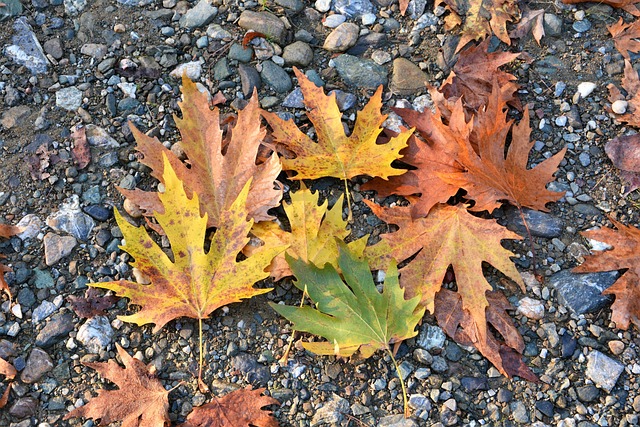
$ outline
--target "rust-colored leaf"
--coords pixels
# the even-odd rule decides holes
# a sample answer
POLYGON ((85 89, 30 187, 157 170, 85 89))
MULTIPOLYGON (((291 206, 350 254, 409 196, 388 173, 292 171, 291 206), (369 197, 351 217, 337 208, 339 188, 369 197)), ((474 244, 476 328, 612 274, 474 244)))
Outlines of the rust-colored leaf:
POLYGON ((625 135, 617 137, 605 144, 605 152, 612 162, 615 167, 619 169, 619 176, 628 184, 625 188, 623 193, 625 196, 636 189, 640 187, 640 134, 635 134, 631 135, 625 135))
POLYGON ((624 21, 621 17, 618 22, 607 27, 613 38, 614 42, 616 48, 626 60, 631 61, 629 52, 636 53, 640 52, 640 41, 637 40, 640 38, 640 21, 637 20, 629 24, 624 23, 624 21))
POLYGON ((275 256, 287 247, 261 247, 245 260, 238 262, 237 256, 249 240, 248 234, 254 221, 247 219, 246 201, 251 182, 247 182, 235 201, 219 216, 220 224, 211 241, 208 253, 204 249, 208 215, 200 216, 199 199, 196 192, 190 200, 170 163, 165 157, 163 181, 165 185, 165 192, 158 195, 162 205, 162 213, 156 213, 155 217, 171 244, 171 256, 167 255, 151 238, 144 228, 131 225, 116 212, 116 218, 126 242, 121 248, 130 254, 135 260, 131 265, 151 280, 150 284, 135 283, 127 280, 93 283, 89 286, 113 290, 118 295, 130 298, 130 303, 141 306, 140 312, 118 318, 140 325, 154 323, 153 333, 157 332, 168 322, 182 316, 198 319, 205 319, 216 309, 225 305, 268 292, 269 288, 253 288, 254 283, 269 276, 265 270, 275 256))
MULTIPOLYGON (((188 165, 181 162, 175 154, 163 146, 159 141, 144 134, 131 125, 132 132, 137 142, 137 148, 145 157, 140 161, 152 169, 152 176, 162 182, 163 168, 163 154, 168 158, 179 179, 183 182, 188 195, 196 192, 199 196, 202 214, 208 213, 208 226, 219 226, 221 217, 236 199, 247 182, 252 181, 247 200, 248 217, 257 221, 271 220, 268 210, 278 205, 282 196, 282 188, 275 180, 282 169, 277 154, 273 152, 264 163, 256 164, 256 157, 265 132, 260 123, 260 110, 255 92, 245 108, 239 112, 235 126, 229 129, 224 137, 220 127, 219 108, 209 109, 208 95, 199 91, 194 83, 183 76, 183 101, 179 103, 183 118, 174 117, 182 138, 182 145, 188 160, 188 165)), ((125 196, 138 205, 149 216, 162 208, 157 192, 119 189, 125 196)))
POLYGON ((70 294, 67 298, 72 308, 77 315, 82 318, 91 318, 97 316, 106 314, 106 310, 112 307, 119 299, 117 296, 112 295, 104 296, 95 288, 88 288, 85 293, 84 297, 78 297, 70 294))
MULTIPOLYGON (((17 371, 14 366, 2 358, 0 358, 0 375, 4 375, 6 380, 10 381, 14 379, 17 373, 17 371)), ((6 406, 12 386, 12 382, 7 383, 7 387, 0 398, 0 409, 6 406)))
MULTIPOLYGON (((8 285, 4 277, 4 273, 12 271, 9 267, 3 264, 0 264, 0 292, 5 292, 11 300, 12 296, 8 285)), ((0 224, 0 238, 8 238, 22 231, 20 227, 13 226, 2 224, 0 224)), ((0 255, 0 259, 5 256, 0 255)))
POLYGON ((91 418, 98 421, 98 426, 105 426, 116 421, 122 421, 121 427, 161 427, 169 424, 169 413, 168 393, 156 377, 150 373, 144 363, 132 357, 121 347, 116 344, 117 351, 125 367, 124 370, 114 359, 104 363, 83 363, 87 366, 95 370, 104 378, 114 383, 119 388, 115 390, 101 389, 96 397, 83 406, 75 409, 67 414, 64 419, 78 417, 91 418))
POLYGON ((390 167, 392 162, 401 157, 399 151, 404 148, 412 131, 406 131, 390 139, 388 143, 377 145, 376 140, 382 130, 381 125, 387 116, 380 113, 382 88, 378 89, 369 102, 358 114, 354 128, 350 136, 346 135, 334 94, 328 96, 302 73, 294 68, 300 86, 304 96, 304 102, 307 109, 307 116, 314 126, 318 141, 314 142, 310 137, 299 129, 292 120, 284 121, 273 113, 264 112, 263 115, 272 128, 275 141, 288 153, 293 153, 295 158, 282 158, 283 170, 292 170, 298 173, 292 179, 315 179, 325 177, 334 177, 345 180, 361 175, 378 176, 385 179, 389 176, 403 173, 404 171, 390 167))
POLYGON ((609 93, 609 99, 612 103, 618 100, 627 100, 628 104, 625 113, 620 115, 616 114, 615 116, 617 120, 623 123, 627 123, 632 126, 640 127, 640 99, 640 82, 638 74, 629 60, 625 60, 624 76, 621 81, 623 89, 627 92, 626 98, 617 87, 612 83, 607 86, 609 93))
MULTIPOLYGON (((637 17, 640 16, 640 11, 636 5, 636 4, 640 2, 639 0, 601 0, 600 2, 611 6, 615 8, 621 8, 632 15, 637 17)), ((592 0, 561 0, 566 4, 592 3, 592 0)))
POLYGON ((435 297, 441 288, 447 269, 451 266, 454 272, 463 310, 470 315, 474 326, 473 330, 467 332, 470 336, 477 337, 476 341, 486 342, 487 338, 486 310, 489 305, 486 294, 492 287, 484 277, 482 265, 486 261, 525 289, 521 276, 510 258, 513 254, 500 245, 502 239, 522 239, 518 235, 497 224, 495 220, 482 219, 468 213, 465 206, 437 205, 426 218, 412 219, 410 207, 383 208, 368 202, 375 215, 389 224, 396 224, 400 229, 393 233, 383 234, 381 242, 365 249, 365 257, 371 260, 372 268, 384 268, 393 259, 402 262, 414 256, 416 257, 401 270, 401 284, 405 289, 407 298, 422 294, 421 304, 430 312, 434 313, 435 297))
POLYGON ((87 140, 85 127, 79 127, 74 130, 71 135, 74 140, 74 147, 72 150, 72 156, 77 165, 78 170, 84 169, 90 163, 91 159, 91 154, 89 144, 87 140))
POLYGON ((399 9, 402 16, 404 16, 409 5, 410 1, 411 0, 399 0, 399 9))
POLYGON ((627 226, 615 220, 610 219, 617 230, 606 228, 585 231, 581 233, 584 237, 608 244, 610 248, 585 257, 585 262, 572 270, 576 273, 583 273, 628 269, 614 284, 602 293, 616 296, 612 308, 612 319, 620 329, 628 329, 631 322, 640 328, 640 229, 633 227, 627 226))
POLYGON ((512 38, 523 39, 530 31, 539 46, 542 38, 545 34, 544 29, 544 17, 545 9, 539 9, 535 10, 527 9, 524 12, 520 21, 517 25, 508 35, 512 38))
POLYGON ((267 36, 266 35, 260 32, 254 31, 249 31, 243 36, 242 43, 242 49, 246 49, 248 45, 251 41, 252 40, 256 38, 265 38, 266 40, 267 36))
POLYGON ((220 398, 214 398, 211 402, 195 408, 187 417, 186 421, 178 427, 279 427, 278 423, 270 411, 262 409, 266 406, 273 405, 279 405, 278 401, 272 397, 263 395, 264 388, 252 390, 250 385, 247 389, 240 389, 232 392, 220 398))
POLYGON ((434 8, 443 5, 450 12, 445 18, 445 29, 450 30, 459 25, 461 26, 461 37, 456 51, 459 51, 472 40, 480 41, 493 34, 505 44, 510 45, 511 43, 506 27, 508 21, 517 21, 521 15, 516 0, 435 0, 434 8))

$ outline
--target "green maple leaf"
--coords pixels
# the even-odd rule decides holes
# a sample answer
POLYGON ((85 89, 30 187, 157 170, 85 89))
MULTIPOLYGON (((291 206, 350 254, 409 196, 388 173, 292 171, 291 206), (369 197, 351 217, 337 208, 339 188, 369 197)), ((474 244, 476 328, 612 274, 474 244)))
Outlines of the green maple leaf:
POLYGON ((329 341, 316 343, 303 343, 304 348, 316 354, 350 356, 358 350, 364 358, 371 356, 378 349, 390 351, 390 345, 417 335, 416 326, 424 314, 424 308, 418 308, 420 296, 405 301, 404 290, 399 287, 397 266, 393 261, 387 272, 382 294, 377 290, 367 262, 361 261, 342 243, 338 263, 344 277, 344 281, 334 267, 327 263, 322 269, 287 255, 287 260, 297 280, 295 286, 306 291, 317 308, 287 306, 270 303, 276 311, 293 323, 295 329, 324 337, 329 341))

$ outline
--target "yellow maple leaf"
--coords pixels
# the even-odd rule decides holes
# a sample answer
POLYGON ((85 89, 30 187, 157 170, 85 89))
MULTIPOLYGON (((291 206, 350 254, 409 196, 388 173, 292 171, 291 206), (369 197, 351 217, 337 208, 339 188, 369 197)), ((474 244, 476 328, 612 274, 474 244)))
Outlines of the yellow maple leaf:
POLYGON ((153 332, 157 332, 168 322, 179 317, 203 319, 219 307, 270 291, 270 288, 253 288, 254 283, 269 276, 265 269, 276 255, 284 250, 285 246, 262 247, 244 261, 237 262, 236 257, 249 240, 248 235, 254 220, 247 220, 246 200, 251 181, 247 182, 236 200, 220 216, 220 226, 213 236, 208 253, 204 249, 208 215, 200 216, 200 207, 197 192, 189 200, 182 185, 169 161, 164 157, 163 180, 166 191, 158 194, 163 207, 163 213, 156 213, 155 217, 171 243, 171 258, 153 241, 144 228, 131 225, 116 211, 116 218, 126 242, 121 248, 130 254, 135 260, 132 264, 151 280, 151 284, 142 284, 124 280, 90 284, 90 286, 112 290, 118 295, 129 298, 131 303, 141 306, 140 311, 128 316, 118 316, 121 320, 141 325, 151 323, 155 324, 153 332))
MULTIPOLYGON (((252 233, 262 241, 265 247, 288 245, 286 253, 292 257, 321 267, 328 263, 338 269, 339 254, 338 239, 343 240, 348 236, 347 223, 342 216, 343 194, 331 209, 327 209, 328 203, 327 199, 318 206, 319 194, 313 193, 303 185, 299 191, 291 194, 291 203, 283 206, 290 224, 291 232, 287 232, 274 222, 266 222, 256 223, 252 229, 252 233)), ((285 254, 281 253, 275 257, 269 269, 275 281, 293 274, 285 258, 285 254)), ((361 238, 346 245, 355 254, 362 255, 367 239, 361 238)), ((255 250, 256 246, 250 245, 246 248, 245 253, 251 254, 255 250)))
POLYGON ((307 108, 307 116, 314 126, 318 141, 317 143, 299 129, 292 120, 284 121, 274 113, 264 112, 263 116, 273 129, 273 136, 278 144, 284 147, 287 154, 293 153, 296 158, 282 158, 283 169, 297 171, 297 175, 291 179, 317 179, 323 177, 334 177, 345 180, 361 175, 366 175, 384 178, 406 172, 392 167, 391 163, 401 157, 399 153, 407 144, 408 139, 413 131, 407 130, 392 138, 385 144, 376 145, 376 140, 381 132, 381 126, 387 116, 380 113, 382 86, 378 89, 369 102, 358 114, 353 131, 350 136, 346 135, 338 106, 335 100, 335 95, 328 96, 302 73, 294 68, 301 89, 304 96, 304 103, 307 108))

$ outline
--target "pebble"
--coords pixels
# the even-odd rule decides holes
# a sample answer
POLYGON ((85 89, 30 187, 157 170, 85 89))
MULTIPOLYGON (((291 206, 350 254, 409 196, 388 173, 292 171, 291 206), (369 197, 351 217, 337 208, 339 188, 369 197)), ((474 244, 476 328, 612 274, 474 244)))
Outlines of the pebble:
POLYGON ((81 211, 79 207, 79 199, 77 195, 73 195, 64 201, 59 210, 49 215, 46 220, 47 225, 57 231, 63 231, 72 235, 77 239, 83 241, 87 241, 95 225, 95 223, 91 217, 81 211))
POLYGON ((83 324, 79 328, 76 336, 76 340, 83 344, 89 353, 97 354, 108 346, 112 341, 114 331, 107 317, 103 316, 97 316, 89 319, 83 324))
POLYGON ((395 93, 401 95, 410 95, 418 93, 425 90, 427 81, 427 76, 416 64, 404 58, 396 58, 393 62, 392 74, 390 88, 395 93))
POLYGON ((64 109, 70 111, 77 111, 81 107, 83 99, 83 93, 75 87, 70 87, 61 89, 56 92, 56 106, 64 109))
POLYGON ((446 336, 444 332, 440 327, 433 325, 424 324, 420 329, 419 335, 417 339, 417 345, 423 349, 428 351, 433 350, 443 350, 446 339, 446 336))
POLYGON ((405 418, 401 413, 396 415, 391 415, 380 418, 376 425, 378 427, 418 427, 418 424, 414 420, 410 418, 405 418))
POLYGON ((51 266, 55 264, 63 258, 69 255, 73 250, 77 244, 77 242, 75 238, 71 236, 60 236, 52 232, 45 234, 43 241, 44 245, 45 261, 46 265, 51 266))
POLYGON ((542 413, 544 415, 548 417, 553 417, 554 410, 554 406, 552 402, 548 401, 537 401, 535 404, 536 409, 542 413))
POLYGON ((59 38, 54 38, 48 40, 44 42, 43 47, 44 52, 50 55, 55 59, 58 60, 62 58, 64 54, 62 40, 59 38))
POLYGON ((557 293, 558 302, 562 305, 570 309, 574 314, 583 314, 597 311, 603 308, 612 301, 611 295, 601 295, 603 291, 609 287, 616 281, 619 276, 618 271, 581 274, 572 273, 570 270, 564 270, 552 275, 549 279, 549 286, 555 288, 557 293))
POLYGON ((562 33, 562 28, 563 22, 562 18, 555 14, 549 13, 545 13, 543 19, 543 27, 545 32, 545 36, 550 37, 559 37, 562 33))
POLYGON ((284 93, 290 91, 293 85, 291 78, 287 72, 284 69, 273 62, 268 60, 262 63, 262 70, 260 74, 261 78, 265 84, 271 87, 276 93, 284 93))
POLYGON ((345 22, 336 27, 327 37, 323 45, 324 49, 331 52, 343 52, 347 50, 355 44, 358 38, 359 32, 359 27, 355 24, 345 22))
POLYGON ((244 29, 260 32, 280 44, 284 44, 286 36, 286 29, 284 23, 276 16, 269 12, 255 12, 247 10, 242 12, 237 24, 244 29))
POLYGON ((182 27, 190 30, 201 27, 210 23, 215 18, 218 13, 218 7, 212 6, 210 0, 199 0, 197 4, 186 12, 179 20, 179 25, 182 27))
POLYGON ((595 90, 596 86, 596 84, 592 82, 583 82, 578 85, 577 90, 580 95, 581 99, 583 99, 587 97, 595 90))
POLYGON ((516 423, 521 424, 528 424, 530 421, 529 415, 526 407, 524 403, 520 401, 515 401, 510 403, 510 407, 512 414, 513 419, 516 423))
POLYGON ((576 32, 581 33, 587 32, 591 27, 592 25, 590 21, 585 19, 584 20, 576 21, 572 24, 572 27, 576 32))
POLYGON ((3 0, 4 6, 0 8, 0 22, 1 22, 11 17, 21 15, 23 10, 22 3, 18 0, 3 0))
POLYGON ((345 399, 333 393, 329 400, 322 405, 314 414, 311 421, 311 427, 325 425, 340 425, 345 418, 345 414, 349 413, 350 406, 348 400, 345 399))
POLYGON ((302 91, 300 87, 296 87, 292 92, 288 94, 282 102, 282 106, 286 108, 293 108, 300 109, 304 108, 303 97, 302 91))
POLYGON ((32 74, 42 74, 48 71, 49 62, 32 28, 25 17, 20 17, 15 20, 13 27, 14 33, 12 40, 13 44, 6 47, 2 51, 5 56, 16 63, 25 66, 32 74))
POLYGON ((286 65, 292 66, 305 67, 309 65, 312 61, 314 56, 313 51, 309 45, 310 44, 300 41, 295 42, 286 46, 283 51, 282 57, 286 65))
POLYGON ((609 357, 596 350, 592 350, 587 356, 587 363, 586 376, 593 381, 596 386, 609 392, 613 389, 620 375, 624 370, 624 365, 616 360, 609 357))
POLYGON ((234 369, 238 370, 243 375, 247 382, 260 385, 261 386, 266 386, 270 378, 270 372, 267 366, 259 364, 254 356, 245 352, 241 352, 233 357, 232 362, 234 369))
POLYGON ((338 14, 334 14, 328 16, 323 20, 322 25, 328 28, 335 28, 339 26, 344 23, 345 23, 346 19, 346 16, 338 14))
POLYGON ((53 369, 54 365, 48 353, 38 347, 34 347, 31 351, 25 365, 20 377, 22 381, 27 384, 32 384, 39 381, 44 375, 53 369))
POLYGON ((330 11, 332 0, 316 0, 314 4, 316 10, 322 13, 330 11))
POLYGON ((185 73, 190 80, 195 81, 199 81, 202 73, 202 64, 198 61, 194 61, 178 65, 170 74, 173 77, 180 80, 185 73))
POLYGON ((35 345, 42 348, 46 348, 51 346, 66 339, 69 333, 74 330, 73 315, 70 313, 59 313, 54 315, 38 333, 36 337, 35 345))
POLYGON ((241 83, 241 88, 243 93, 245 97, 250 96, 253 92, 254 88, 261 89, 262 81, 258 72, 253 66, 248 65, 244 64, 240 64, 238 68, 238 74, 240 75, 241 83))
POLYGON ((608 346, 613 355, 618 355, 622 354, 625 348, 625 344, 622 341, 618 340, 613 340, 608 342, 608 346))
MULTIPOLYGON (((38 407, 38 400, 32 397, 28 396, 29 397, 22 397, 16 400, 11 406, 8 411, 10 415, 16 419, 28 418, 33 416, 36 414, 38 407)), ((28 427, 31 425, 30 420, 25 420, 29 423, 24 424, 22 423, 12 423, 10 427, 23 427, 17 424, 22 424, 26 427, 28 427)))
POLYGON ((99 61, 103 59, 109 50, 105 44, 88 43, 81 46, 80 52, 85 55, 93 58, 99 61))
POLYGON ((49 301, 45 300, 37 307, 33 310, 32 317, 32 321, 34 324, 38 324, 55 312, 59 307, 53 303, 49 301))
POLYGON ((333 60, 337 72, 347 85, 358 88, 376 89, 378 86, 387 84, 387 69, 368 59, 363 59, 347 54, 343 54, 333 60))
POLYGON ((369 26, 375 23, 377 18, 375 14, 371 13, 366 13, 361 16, 361 21, 363 26, 369 26))
POLYGON ((247 63, 251 61, 254 53, 253 49, 249 45, 247 48, 243 48, 239 43, 233 43, 230 48, 227 57, 231 60, 236 60, 242 63, 247 63))
POLYGON ((625 114, 627 110, 628 104, 628 102, 624 100, 617 100, 613 102, 611 107, 612 111, 616 114, 625 114))
POLYGON ((527 230, 523 222, 522 215, 526 222, 532 235, 537 237, 552 238, 561 236, 564 226, 563 220, 555 217, 550 214, 529 209, 523 209, 523 216, 517 209, 509 207, 506 212, 507 220, 507 228, 523 236, 527 236, 527 230))
POLYGON ((379 50, 375 50, 371 55, 371 59, 376 63, 379 65, 382 65, 391 61, 393 59, 392 58, 391 54, 385 51, 379 50))
POLYGON ((11 129, 25 122, 31 114, 31 110, 28 106, 24 105, 13 107, 4 112, 0 121, 0 124, 6 129, 11 129))
POLYGON ((463 388, 468 392, 472 392, 480 390, 488 390, 489 388, 488 381, 486 377, 463 377, 460 381, 463 388))
POLYGON ((598 388, 593 385, 589 384, 584 386, 578 387, 576 389, 578 397, 581 401, 585 403, 589 403, 597 400, 599 396, 600 392, 598 388))
POLYGON ((332 9, 340 13, 345 15, 350 18, 358 18, 365 14, 374 12, 374 7, 370 0, 334 0, 332 9))
POLYGON ((539 320, 544 318, 545 309, 544 308, 544 304, 540 301, 529 297, 525 297, 519 301, 516 312, 519 314, 521 314, 530 319, 539 320))

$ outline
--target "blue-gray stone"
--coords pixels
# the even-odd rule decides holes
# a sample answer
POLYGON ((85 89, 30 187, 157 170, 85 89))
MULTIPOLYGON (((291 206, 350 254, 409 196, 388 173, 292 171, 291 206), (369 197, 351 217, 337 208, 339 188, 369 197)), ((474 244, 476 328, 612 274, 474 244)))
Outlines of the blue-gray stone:
POLYGON ((236 370, 240 371, 249 383, 262 385, 262 386, 266 385, 270 378, 270 372, 267 367, 258 363, 256 358, 252 355, 244 352, 241 352, 234 356, 232 362, 233 366, 236 370))
POLYGON ((293 85, 290 77, 284 69, 273 62, 269 60, 262 63, 262 70, 260 74, 263 82, 272 88, 278 93, 284 93, 290 91, 293 85))
POLYGON ((68 15, 76 15, 83 11, 87 4, 87 0, 63 0, 65 11, 68 15))
POLYGON ((617 271, 593 273, 579 274, 565 270, 557 273, 550 277, 549 284, 556 289, 559 303, 570 309, 573 313, 580 314, 589 313, 602 309, 614 299, 611 295, 602 296, 601 293, 612 285, 620 275, 617 271))
POLYGON ((195 29, 210 23, 214 19, 218 12, 218 7, 212 6, 208 0, 200 0, 196 5, 185 13, 180 19, 179 23, 181 27, 189 29, 195 29))
POLYGON ((333 9, 341 14, 345 15, 350 18, 358 18, 367 13, 372 13, 374 10, 373 4, 368 0, 335 0, 333 4, 333 9))
POLYGON ((232 60, 236 60, 239 62, 246 63, 250 62, 253 56, 253 48, 249 46, 247 48, 243 48, 241 44, 237 43, 233 43, 230 48, 227 57, 232 60))
POLYGON ((50 215, 46 220, 47 225, 58 231, 64 231, 72 235, 76 238, 82 241, 87 241, 95 223, 91 217, 80 210, 79 205, 79 200, 76 194, 62 204, 60 210, 50 215))
POLYGON ((220 81, 227 78, 233 74, 233 69, 229 66, 229 62, 227 58, 223 57, 214 65, 213 72, 213 76, 216 81, 220 81))
POLYGON ((324 87, 325 84, 318 72, 312 69, 305 71, 305 73, 306 77, 317 86, 320 87, 324 87))
POLYGON ((556 74, 557 72, 566 68, 566 66, 560 59, 555 56, 548 56, 538 61, 534 64, 534 69, 539 72, 543 74, 556 74))
POLYGON ((328 95, 335 94, 337 103, 340 111, 344 111, 349 109, 353 107, 357 102, 357 97, 350 93, 345 92, 341 90, 331 90, 328 95))
POLYGON ((282 103, 282 106, 288 108, 295 108, 300 109, 304 108, 303 95, 300 87, 296 87, 293 91, 286 96, 282 103))
POLYGON ((103 222, 109 219, 112 214, 112 210, 100 205, 90 205, 83 208, 83 211, 89 215, 96 220, 103 222))
POLYGON ((11 17, 21 15, 23 8, 20 0, 3 0, 4 6, 0 6, 0 22, 5 20, 11 17))
POLYGON ((65 339, 74 328, 73 319, 73 315, 67 312, 67 313, 53 315, 36 337, 36 345, 39 347, 45 348, 53 345, 65 339))
POLYGON ((378 86, 387 84, 387 69, 377 64, 373 60, 363 59, 347 54, 343 54, 333 60, 338 73, 347 85, 359 88, 376 89, 378 86))
POLYGON ((471 392, 479 390, 487 390, 489 389, 488 385, 488 381, 486 377, 463 377, 460 381, 461 385, 467 392, 471 392))
POLYGON ((507 218, 507 228, 523 236, 527 236, 528 232, 523 222, 523 216, 532 235, 537 237, 552 238, 561 236, 564 225, 562 220, 544 212, 535 211, 530 209, 523 209, 522 216, 518 209, 514 208, 507 208, 506 216, 507 218))
POLYGON ((95 204, 100 203, 101 199, 100 190, 100 186, 96 185, 92 186, 86 191, 82 194, 82 198, 84 202, 91 204, 95 204))
POLYGON ((45 270, 36 269, 33 270, 34 282, 35 287, 38 289, 52 288, 55 284, 53 278, 49 272, 45 270))
POLYGON ((609 357, 596 350, 592 350, 587 356, 587 363, 586 376, 592 380, 596 386, 609 392, 613 389, 619 377, 624 370, 624 365, 616 360, 609 357))
POLYGON ((37 324, 48 317, 55 312, 59 308, 55 304, 49 301, 45 300, 37 307, 33 310, 32 317, 32 323, 37 324))
POLYGON ((591 22, 585 19, 580 21, 575 21, 572 26, 572 27, 575 31, 579 33, 583 33, 587 31, 592 27, 591 22))
POLYGON ((56 92, 56 106, 64 109, 70 111, 75 111, 82 106, 83 94, 77 87, 70 87, 61 89, 56 92))
POLYGON ((418 346, 426 350, 439 349, 443 349, 446 340, 446 336, 441 328, 437 326, 424 324, 421 328, 419 336, 417 340, 418 346))
POLYGON ((28 23, 25 17, 20 17, 15 20, 13 27, 14 29, 14 34, 12 38, 12 45, 8 46, 3 50, 3 54, 14 62, 27 68, 34 74, 39 74, 47 72, 49 62, 32 28, 28 23))

